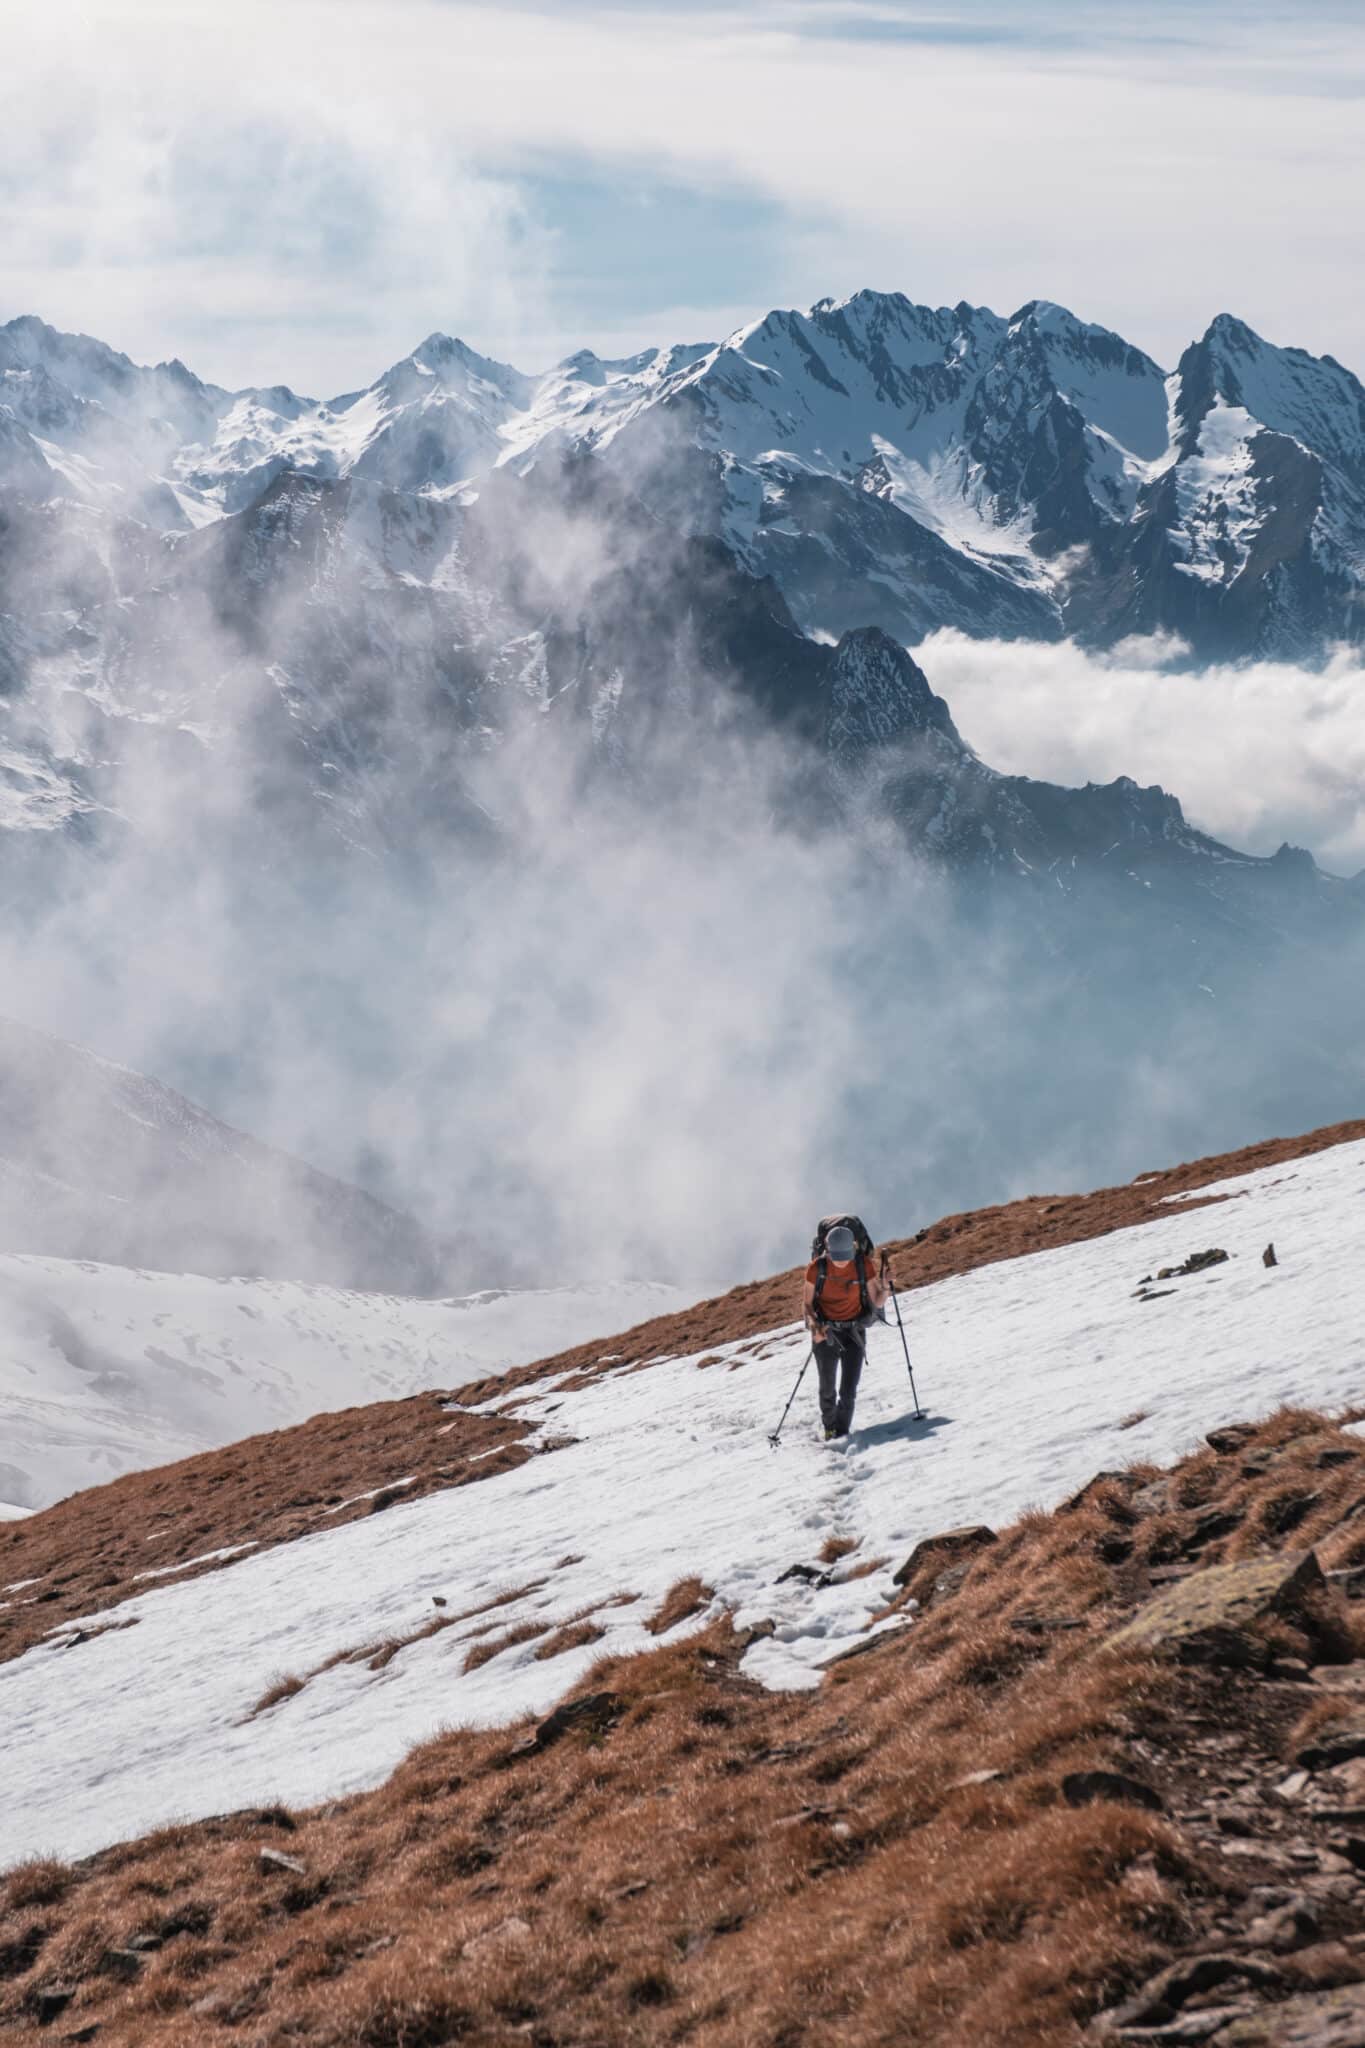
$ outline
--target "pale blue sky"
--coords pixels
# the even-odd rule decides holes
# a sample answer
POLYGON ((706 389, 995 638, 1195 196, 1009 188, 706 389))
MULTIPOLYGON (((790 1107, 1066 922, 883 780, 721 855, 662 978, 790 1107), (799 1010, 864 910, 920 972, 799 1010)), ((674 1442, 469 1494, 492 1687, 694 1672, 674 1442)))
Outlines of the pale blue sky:
POLYGON ((146 360, 175 352, 219 382, 284 381, 317 393, 363 384, 437 326, 531 369, 586 343, 606 352, 721 334, 750 314, 869 284, 939 303, 965 297, 1007 311, 1031 295, 1055 298, 1116 327, 1166 362, 1220 309, 1365 371, 1360 195, 1365 188, 1365 18, 1358 0, 1312 0, 1291 12, 1268 4, 967 0, 936 8, 900 0, 763 0, 743 7, 684 0, 506 5, 457 0, 19 0, 0 92, 0 319, 23 310, 96 333, 146 360))

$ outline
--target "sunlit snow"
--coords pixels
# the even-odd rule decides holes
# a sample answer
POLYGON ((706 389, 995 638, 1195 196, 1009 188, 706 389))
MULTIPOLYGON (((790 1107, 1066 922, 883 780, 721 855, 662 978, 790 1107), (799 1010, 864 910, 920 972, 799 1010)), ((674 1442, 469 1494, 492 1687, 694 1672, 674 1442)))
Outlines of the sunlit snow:
POLYGON ((414 1744, 453 1723, 493 1724, 547 1709, 603 1653, 651 1646, 643 1624, 674 1580, 698 1573, 742 1626, 770 1619, 776 1632, 748 1650, 744 1668, 771 1687, 811 1686, 823 1662, 858 1639, 891 1589, 891 1573, 921 1536, 971 1520, 1001 1525, 1030 1505, 1052 1505, 1103 1467, 1184 1454, 1208 1427, 1296 1401, 1331 1408, 1359 1398, 1365 1361, 1365 1145, 1351 1144, 1225 1183, 1214 1207, 1177 1204, 1158 1221, 939 1282, 904 1301, 924 1419, 915 1421, 896 1328, 874 1330, 855 1433, 845 1446, 817 1442, 809 1374, 777 1451, 767 1444, 805 1349, 794 1324, 700 1369, 693 1358, 616 1368, 576 1393, 549 1383, 506 1403, 572 1443, 481 1483, 427 1497, 272 1550, 253 1551, 192 1582, 149 1591, 100 1619, 137 1623, 64 1649, 72 1628, 0 1669, 0 1716, 6 1731, 6 1854, 79 1854, 170 1820, 272 1799, 301 1804, 376 1784, 414 1744), (538 1638, 510 1646, 468 1674, 461 1667, 476 1632, 533 1623, 543 1631, 587 1610, 605 1633, 597 1644, 537 1661, 538 1638), (351 1662, 318 1669, 338 1653, 414 1632, 443 1610, 453 1617, 512 1591, 507 1604, 410 1643, 377 1672, 351 1662), (1150 1301, 1134 1298, 1143 1276, 1214 1243, 1233 1256, 1150 1301), (813 1563, 829 1536, 859 1545, 825 1588, 780 1576, 792 1563, 813 1563), (266 1689, 284 1675, 308 1679, 302 1691, 249 1719, 266 1689), (1259 1254, 1273 1239, 1281 1263, 1267 1270, 1259 1254), (838 1576, 875 1559, 871 1576, 838 1576))

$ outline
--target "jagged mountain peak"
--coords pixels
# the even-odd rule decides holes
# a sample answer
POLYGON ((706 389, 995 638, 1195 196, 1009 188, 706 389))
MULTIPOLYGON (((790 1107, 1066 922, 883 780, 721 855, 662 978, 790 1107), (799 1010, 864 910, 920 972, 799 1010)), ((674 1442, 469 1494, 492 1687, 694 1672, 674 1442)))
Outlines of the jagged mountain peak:
POLYGON ((399 385, 419 388, 424 381, 429 387, 466 392, 481 386, 496 390, 508 401, 519 405, 527 403, 535 383, 513 367, 478 353, 461 339, 435 330, 377 380, 375 389, 390 390, 399 385))
POLYGON ((1261 428, 1290 437, 1315 455, 1326 455, 1359 471, 1358 482, 1365 486, 1365 384, 1331 356, 1316 356, 1301 348, 1270 343, 1240 318, 1226 313, 1216 316, 1200 339, 1185 351, 1177 368, 1178 386, 1175 411, 1182 428, 1182 451, 1193 448, 1206 415, 1215 407, 1241 409, 1248 417, 1245 430, 1250 434, 1261 428))
POLYGON ((1245 354, 1253 353, 1267 346, 1262 337, 1237 315, 1221 311, 1210 322, 1203 339, 1206 344, 1245 354))
POLYGON ((973 633, 1113 640, 1128 631, 1175 630, 1202 654, 1308 651, 1365 631, 1365 387, 1335 360, 1269 343, 1226 311, 1182 354, 1175 379, 1121 335, 1047 298, 1028 299, 1006 318, 965 301, 937 307, 868 287, 801 307, 775 307, 718 342, 681 343, 610 360, 585 347, 533 377, 438 328, 366 386, 319 404, 280 385, 230 394, 200 382, 178 358, 146 370, 88 337, 65 336, 28 314, 0 330, 0 399, 42 447, 7 438, 7 488, 118 510, 165 534, 203 525, 246 507, 286 471, 334 480, 358 475, 407 496, 437 500, 486 489, 501 466, 528 471, 559 447, 581 443, 603 454, 656 518, 725 541, 754 573, 775 578, 802 629, 830 636, 873 622, 911 644, 943 624, 973 633))
POLYGON ((831 727, 827 738, 837 751, 853 746, 870 746, 932 732, 942 737, 959 757, 970 758, 972 753, 960 736, 945 700, 934 693, 923 670, 903 646, 878 627, 851 629, 836 644, 831 675, 831 727))

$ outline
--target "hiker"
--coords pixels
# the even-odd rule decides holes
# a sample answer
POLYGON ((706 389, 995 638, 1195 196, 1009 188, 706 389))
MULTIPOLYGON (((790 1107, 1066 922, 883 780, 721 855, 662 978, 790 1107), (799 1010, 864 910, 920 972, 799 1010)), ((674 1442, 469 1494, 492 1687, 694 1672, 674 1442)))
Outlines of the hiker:
POLYGON ((865 1228, 857 1217, 823 1218, 812 1246, 812 1259, 805 1272, 804 1319, 811 1334, 818 1375, 821 1416, 826 1440, 847 1436, 851 1426, 858 1385, 865 1356, 867 1325, 878 1318, 890 1291, 887 1253, 878 1254, 865 1228))

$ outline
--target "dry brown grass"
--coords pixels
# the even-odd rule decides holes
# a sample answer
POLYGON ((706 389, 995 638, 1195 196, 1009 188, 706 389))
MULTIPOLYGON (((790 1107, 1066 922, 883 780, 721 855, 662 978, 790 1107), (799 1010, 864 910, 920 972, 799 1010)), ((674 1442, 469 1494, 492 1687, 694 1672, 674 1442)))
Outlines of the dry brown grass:
POLYGON ((306 1679, 290 1674, 276 1678, 251 1709, 248 1718, 255 1718, 282 1702, 295 1696, 304 1689, 306 1679))
MULTIPOLYGON (((1328 1559, 1358 1543, 1359 1461, 1318 1463, 1352 1442, 1320 1419, 1285 1413, 1266 1425, 1245 1457, 1195 1456, 1173 1475, 1170 1514, 1136 1519, 1120 1483, 1097 1488, 1076 1511, 1026 1516, 976 1559, 959 1588, 804 1694, 766 1695, 739 1674, 743 1644, 724 1621, 638 1657, 600 1659, 584 1688, 616 1695, 616 1716, 569 1733, 541 1754, 520 1747, 521 1731, 455 1731, 417 1751, 379 1790, 305 1815, 249 1814, 161 1832, 68 1869, 29 1865, 8 1880, 0 1937, 15 1973, 0 1984, 0 2026, 24 2027, 37 1986, 72 1984, 63 2030, 99 2023, 101 2048, 409 2048, 450 2040, 563 2048, 650 2048, 692 2039, 709 2048, 890 2048, 1080 2048, 1090 2016, 1190 1939, 1236 1876, 1198 1855, 1172 1819, 1106 1802, 1072 1809, 1058 1790, 1064 1772, 1107 1765, 1173 1785, 1187 1768, 1191 1727, 1233 1728, 1259 1709, 1256 1682, 1095 1650, 1147 1587, 1147 1529, 1188 1540, 1205 1515, 1236 1510, 1240 1521, 1208 1548, 1261 1544, 1261 1506, 1312 1473, 1318 1497, 1303 1521, 1328 1559), (159 1940, 129 1982, 107 1974, 104 1957, 140 1934, 159 1940), (261 1862, 273 1844, 304 1866, 302 1873, 261 1862), (1105 1562, 1116 1534, 1132 1554, 1105 1562)), ((532 1623, 493 1634, 477 1647, 488 1656, 538 1633, 532 1623)), ((707 1595, 694 1580, 669 1594, 680 1615, 707 1595)), ((583 1612, 559 1622, 558 1634, 593 1625, 583 1612)))
POLYGON ((830 1536, 825 1540, 818 1554, 819 1561, 827 1566, 834 1564, 857 1549, 859 1539, 836 1536, 830 1536))
POLYGON ((466 1674, 478 1668, 506 1650, 546 1634, 546 1623, 527 1621, 496 1635, 492 1635, 472 1645, 467 1652, 461 1667, 466 1674))
POLYGON ((587 1646, 603 1639, 606 1632, 604 1628, 588 1619, 581 1619, 563 1625, 552 1632, 533 1654, 536 1660, 545 1661, 577 1648, 587 1646))
POLYGON ((73 1882, 73 1875, 68 1866, 54 1859, 42 1858, 27 1861, 14 1867, 4 1879, 3 1896, 4 1911, 8 1914, 57 1903, 63 1898, 73 1882))
POLYGON ((678 1581, 669 1589, 657 1610, 645 1621, 645 1628, 652 1635, 659 1636, 706 1608, 715 1596, 713 1590, 697 1577, 691 1576, 678 1581))

